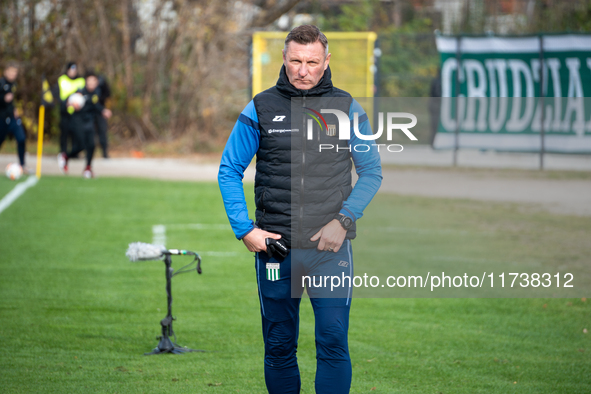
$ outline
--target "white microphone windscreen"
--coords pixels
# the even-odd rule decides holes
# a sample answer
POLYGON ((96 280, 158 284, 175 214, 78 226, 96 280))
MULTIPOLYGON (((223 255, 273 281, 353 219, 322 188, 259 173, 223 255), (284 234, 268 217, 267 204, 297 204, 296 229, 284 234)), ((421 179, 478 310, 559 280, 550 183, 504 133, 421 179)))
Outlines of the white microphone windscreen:
POLYGON ((141 261, 158 260, 162 258, 163 252, 167 250, 162 246, 139 242, 129 244, 129 245, 126 255, 131 262, 141 261))

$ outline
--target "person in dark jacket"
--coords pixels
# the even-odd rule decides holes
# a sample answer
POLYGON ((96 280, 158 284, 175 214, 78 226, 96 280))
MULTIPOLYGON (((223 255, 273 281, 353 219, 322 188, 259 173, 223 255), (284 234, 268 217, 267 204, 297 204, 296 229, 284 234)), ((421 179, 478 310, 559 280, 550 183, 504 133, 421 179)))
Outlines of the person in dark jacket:
POLYGON ((111 117, 112 113, 102 105, 99 98, 100 94, 98 87, 99 82, 97 76, 91 71, 87 71, 85 80, 86 82, 84 87, 76 92, 84 97, 83 104, 79 106, 72 94, 66 102, 67 110, 71 117, 71 126, 73 133, 73 149, 66 156, 61 170, 66 174, 68 170, 68 160, 77 157, 80 152, 85 150, 86 156, 86 166, 83 175, 86 179, 94 177, 91 165, 94 153, 95 145, 95 120, 98 115, 103 116, 107 119, 111 117))
POLYGON ((10 62, 4 70, 3 76, 0 80, 0 148, 4 140, 8 134, 12 134, 17 142, 17 147, 19 162, 24 172, 27 172, 25 166, 25 132, 17 110, 14 105, 14 101, 16 89, 16 79, 18 75, 18 64, 10 62))
MULTIPOLYGON (((301 384, 296 354, 299 325, 299 307, 304 287, 302 278, 329 275, 354 277, 351 241, 355 236, 356 222, 379 188, 382 180, 379 152, 375 149, 355 149, 363 141, 355 134, 347 140, 336 135, 337 111, 350 123, 358 114, 358 129, 364 135, 372 134, 367 116, 361 107, 348 93, 333 86, 329 64, 328 41, 316 26, 306 25, 293 29, 286 38, 281 71, 276 86, 256 95, 241 113, 228 140, 221 159, 218 180, 228 218, 237 239, 241 239, 249 251, 254 252, 265 352, 265 381, 269 393, 299 393, 301 384), (255 194, 256 222, 250 220, 244 194, 242 180, 244 172, 256 154, 255 194), (286 257, 277 254, 273 242, 280 242, 289 250, 286 257), (359 178, 353 188, 350 180, 353 162, 359 178), (334 111, 319 117, 321 108, 334 111)), ((343 394, 350 391, 352 371, 348 347, 348 330, 352 288, 350 283, 331 295, 311 287, 308 281, 306 288, 314 309, 317 362, 315 385, 317 393, 343 394)))
POLYGON ((71 61, 67 63, 65 73, 59 77, 57 83, 53 89, 53 97, 58 97, 60 106, 60 152, 58 155, 58 164, 60 168, 67 168, 65 162, 67 157, 68 145, 68 140, 73 138, 73 132, 71 115, 68 111, 67 101, 70 96, 85 86, 85 79, 79 76, 78 66, 75 62, 71 61))
MULTIPOLYGON (((107 134, 108 130, 108 120, 102 114, 96 115, 96 128, 99 142, 101 146, 103 155, 104 158, 108 158, 108 138, 107 134)), ((98 89, 100 93, 99 96, 99 101, 103 107, 107 107, 106 100, 111 97, 111 93, 109 85, 105 77, 101 75, 97 77, 99 81, 98 89)))

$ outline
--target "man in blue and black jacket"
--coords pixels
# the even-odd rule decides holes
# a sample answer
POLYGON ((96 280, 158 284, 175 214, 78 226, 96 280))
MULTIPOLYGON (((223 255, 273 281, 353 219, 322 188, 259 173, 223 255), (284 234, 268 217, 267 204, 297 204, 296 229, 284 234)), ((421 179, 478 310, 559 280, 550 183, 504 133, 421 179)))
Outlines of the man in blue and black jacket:
MULTIPOLYGON (((218 180, 229 221, 235 234, 255 256, 265 350, 265 380, 269 393, 299 393, 301 384, 296 354, 299 323, 299 307, 304 287, 302 280, 303 276, 345 275, 353 278, 351 239, 355 238, 356 222, 380 187, 382 178, 379 154, 375 147, 365 144, 362 150, 355 147, 365 142, 354 132, 349 139, 340 139, 336 129, 338 111, 352 121, 356 112, 359 132, 366 135, 372 134, 367 116, 361 107, 348 93, 333 86, 329 64, 328 41, 316 26, 305 25, 293 29, 287 36, 283 53, 284 65, 275 86, 255 96, 242 112, 230 136, 221 159, 218 180), (257 158, 255 184, 255 223, 249 217, 242 182, 244 172, 256 154, 257 158), (289 249, 289 254, 283 259, 266 246, 269 239, 279 241, 289 249), (353 188, 351 180, 351 172, 353 163, 359 178, 353 188)), ((352 373, 348 345, 348 330, 351 299, 351 282, 335 294, 308 285, 307 289, 315 314, 317 362, 315 385, 317 393, 349 393, 352 373)))

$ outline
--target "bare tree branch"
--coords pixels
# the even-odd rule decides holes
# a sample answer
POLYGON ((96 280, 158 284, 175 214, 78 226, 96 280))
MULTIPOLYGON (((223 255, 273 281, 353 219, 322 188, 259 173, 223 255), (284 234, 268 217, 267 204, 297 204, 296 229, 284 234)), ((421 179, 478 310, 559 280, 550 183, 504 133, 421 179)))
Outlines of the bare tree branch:
POLYGON ((129 7, 130 5, 129 0, 121 0, 122 30, 123 58, 125 73, 124 74, 124 78, 126 90, 126 94, 128 101, 133 96, 133 80, 132 69, 131 46, 130 34, 129 19, 129 7))
POLYGON ((267 10, 262 10, 253 20, 250 24, 249 28, 263 27, 270 24, 289 11, 298 4, 300 0, 285 0, 278 3, 267 10))
POLYGON ((102 0, 94 0, 94 4, 97 15, 99 22, 99 26, 102 37, 103 35, 103 40, 101 40, 101 43, 106 62, 107 75, 110 80, 113 80, 115 76, 113 61, 112 49, 109 44, 109 29, 107 23, 107 19, 105 13, 103 2, 102 0))

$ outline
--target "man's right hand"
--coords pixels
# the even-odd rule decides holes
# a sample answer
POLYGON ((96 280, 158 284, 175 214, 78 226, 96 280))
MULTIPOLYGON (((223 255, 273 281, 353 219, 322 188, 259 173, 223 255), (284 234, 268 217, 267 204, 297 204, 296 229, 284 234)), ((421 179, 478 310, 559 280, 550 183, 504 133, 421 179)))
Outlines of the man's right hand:
POLYGON ((13 93, 7 93, 6 95, 5 93, 4 100, 6 103, 10 103, 13 99, 14 97, 13 93))
POLYGON ((251 252, 259 252, 264 251, 265 253, 267 249, 265 239, 267 238, 280 239, 281 235, 265 231, 255 227, 252 231, 242 238, 242 240, 247 248, 251 252))

